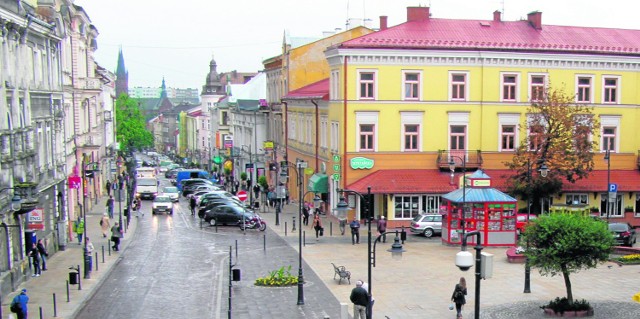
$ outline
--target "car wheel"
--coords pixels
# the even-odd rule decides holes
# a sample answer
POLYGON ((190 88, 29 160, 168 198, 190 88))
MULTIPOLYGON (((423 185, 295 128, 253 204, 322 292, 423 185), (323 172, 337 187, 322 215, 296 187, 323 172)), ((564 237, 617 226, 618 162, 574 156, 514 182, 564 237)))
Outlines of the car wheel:
POLYGON ((423 231, 424 236, 428 238, 432 237, 434 233, 433 230, 434 229, 429 228, 425 228, 424 233, 423 231))
POLYGON ((216 226, 217 222, 215 218, 211 218, 209 222, 211 226, 216 226))

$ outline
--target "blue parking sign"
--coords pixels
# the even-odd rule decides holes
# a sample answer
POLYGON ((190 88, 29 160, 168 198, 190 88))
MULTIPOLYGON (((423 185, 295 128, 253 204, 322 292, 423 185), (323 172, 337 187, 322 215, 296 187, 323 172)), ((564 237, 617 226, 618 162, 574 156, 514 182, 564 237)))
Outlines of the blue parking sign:
POLYGON ((617 192, 618 185, 614 183, 610 183, 609 186, 609 192, 617 192))

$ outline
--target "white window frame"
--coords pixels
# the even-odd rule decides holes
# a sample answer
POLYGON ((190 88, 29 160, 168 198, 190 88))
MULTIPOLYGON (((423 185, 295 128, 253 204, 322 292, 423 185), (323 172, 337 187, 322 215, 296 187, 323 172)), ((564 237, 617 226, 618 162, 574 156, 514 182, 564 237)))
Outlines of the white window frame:
POLYGON ((330 133, 331 141, 331 150, 334 152, 339 152, 339 139, 340 135, 339 126, 339 122, 337 121, 332 121, 331 124, 331 135, 330 133))
POLYGON ((356 151, 361 151, 360 146, 360 125, 374 125, 373 140, 373 150, 362 150, 368 152, 378 152, 378 140, 379 129, 380 129, 378 120, 379 114, 378 112, 356 112, 356 120, 355 127, 356 131, 355 138, 356 151))
POLYGON ((620 125, 621 119, 621 115, 601 115, 600 120, 600 126, 601 124, 600 133, 600 151, 604 153, 606 151, 604 148, 604 127, 611 127, 615 128, 615 140, 614 149, 610 151, 617 154, 620 150, 621 130, 620 125))
POLYGON ((584 74, 576 74, 575 77, 575 102, 578 103, 593 103, 594 99, 594 83, 595 77, 594 75, 584 74), (584 101, 579 100, 579 92, 581 89, 587 87, 579 84, 580 79, 589 79, 589 83, 588 90, 589 88, 588 100, 584 101))
POLYGON ((574 205, 589 205, 589 194, 587 193, 567 193, 565 196, 565 203, 567 203, 567 201, 571 196, 571 199, 578 199, 578 203, 576 204, 575 204, 573 200, 568 204, 566 204, 570 206, 574 205), (582 203, 581 199, 586 197, 586 203, 582 203))
MULTIPOLYGON (((422 71, 420 70, 403 70, 402 73, 402 89, 401 87, 402 95, 402 100, 411 101, 417 101, 422 100, 422 71), (406 75, 409 74, 417 74, 418 77, 417 82, 417 97, 407 97, 406 94, 406 84, 408 83, 406 80, 406 75)), ((412 83, 414 82, 409 82, 412 83)))
POLYGON ((422 152, 422 145, 423 135, 422 133, 423 129, 422 122, 423 124, 424 112, 401 112, 401 129, 402 131, 400 139, 401 150, 409 152, 422 152), (405 125, 418 125, 418 130, 417 149, 405 149, 405 125))
POLYGON ((307 124, 305 140, 306 140, 306 143, 310 145, 313 144, 313 119, 312 114, 306 114, 306 122, 307 124))
MULTIPOLYGON (((528 101, 542 101, 540 100, 533 100, 533 89, 534 87, 533 82, 533 78, 536 77, 543 77, 543 86, 542 88, 544 93, 547 90, 548 86, 548 74, 546 73, 529 73, 528 76, 528 101)), ((536 87, 538 86, 537 84, 536 87)))
POLYGON ((519 144, 519 133, 520 125, 519 127, 520 118, 520 114, 514 114, 516 113, 510 114, 507 113, 503 114, 498 114, 499 119, 498 136, 498 152, 514 152, 518 148, 519 144), (502 150, 502 126, 515 126, 514 146, 514 150, 502 150))
POLYGON ((500 75, 500 101, 503 102, 519 102, 520 90, 519 79, 520 81, 520 75, 519 73, 509 72, 501 72, 500 75), (515 95, 513 100, 507 99, 504 98, 504 89, 506 84, 505 84, 504 80, 505 76, 514 76, 515 78, 515 84, 514 82, 515 90, 515 95))
POLYGON ((449 79, 448 83, 449 97, 449 101, 461 102, 468 101, 469 99, 469 78, 470 72, 468 71, 449 71, 449 79), (465 79, 464 84, 464 98, 460 99, 461 98, 453 98, 453 76, 457 76, 455 75, 464 75, 465 79))
POLYGON ((326 150, 327 146, 328 120, 328 116, 324 115, 323 114, 320 118, 320 147, 326 150))
POLYGON ((359 101, 360 100, 377 100, 378 84, 378 71, 374 69, 358 69, 356 73, 357 73, 356 90, 356 95, 359 101), (365 97, 361 96, 361 89, 360 91, 362 81, 361 80, 361 74, 363 74, 364 73, 372 73, 373 75, 373 92, 372 97, 365 97))
POLYGON ((621 81, 622 77, 621 76, 613 75, 603 75, 602 78, 602 86, 601 97, 602 95, 601 102, 603 104, 621 104, 620 100, 621 96, 621 81), (616 86, 615 88, 616 92, 615 96, 615 100, 614 102, 606 101, 605 99, 606 95, 605 94, 607 89, 612 87, 610 87, 605 84, 607 79, 608 80, 611 79, 615 79, 616 81, 616 86))
POLYGON ((332 70, 331 72, 330 85, 330 99, 332 100, 336 100, 340 98, 340 74, 339 70, 332 70))

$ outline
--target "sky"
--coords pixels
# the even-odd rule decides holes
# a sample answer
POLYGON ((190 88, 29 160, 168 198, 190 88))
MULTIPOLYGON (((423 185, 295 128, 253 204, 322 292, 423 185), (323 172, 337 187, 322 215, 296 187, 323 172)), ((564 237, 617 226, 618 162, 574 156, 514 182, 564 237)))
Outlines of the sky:
POLYGON ((129 87, 159 87, 164 76, 168 87, 201 89, 209 69, 209 61, 215 57, 218 72, 257 72, 263 69, 262 61, 280 54, 284 31, 292 37, 322 37, 324 31, 345 30, 347 20, 354 27, 364 24, 371 28, 379 28, 379 16, 387 15, 389 27, 406 22, 406 8, 410 6, 429 6, 432 18, 491 20, 493 11, 499 10, 504 12, 502 19, 508 21, 520 20, 533 11, 542 11, 542 25, 565 25, 633 29, 640 29, 640 24, 636 17, 640 7, 640 2, 633 0, 610 0, 606 1, 580 0, 438 0, 425 1, 405 0, 238 0, 184 0, 178 1, 152 0, 75 0, 75 4, 83 7, 98 31, 98 49, 93 56, 100 65, 112 71, 116 70, 118 51, 122 47, 126 67, 129 72, 129 87))

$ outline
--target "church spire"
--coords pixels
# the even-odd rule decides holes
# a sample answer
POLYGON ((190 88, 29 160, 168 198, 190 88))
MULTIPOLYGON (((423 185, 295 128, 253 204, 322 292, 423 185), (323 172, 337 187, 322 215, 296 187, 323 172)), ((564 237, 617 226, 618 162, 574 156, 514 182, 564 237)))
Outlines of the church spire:
POLYGON ((116 96, 120 96, 123 93, 128 94, 128 72, 125 67, 124 59, 122 49, 120 46, 117 64, 116 75, 116 96))
POLYGON ((212 58, 209 65, 210 66, 210 70, 206 77, 205 84, 202 89, 202 95, 215 95, 224 94, 224 90, 223 90, 221 81, 220 76, 217 71, 217 64, 212 54, 212 58))
POLYGON ((160 99, 167 98, 167 92, 166 87, 165 80, 164 76, 163 76, 161 88, 161 92, 160 99))

